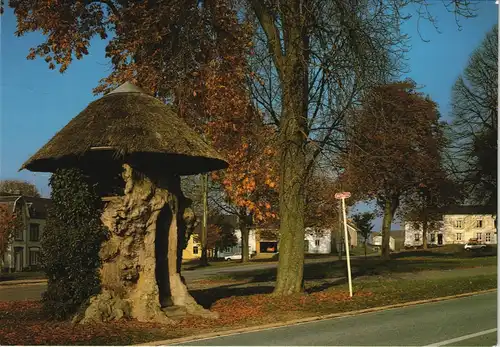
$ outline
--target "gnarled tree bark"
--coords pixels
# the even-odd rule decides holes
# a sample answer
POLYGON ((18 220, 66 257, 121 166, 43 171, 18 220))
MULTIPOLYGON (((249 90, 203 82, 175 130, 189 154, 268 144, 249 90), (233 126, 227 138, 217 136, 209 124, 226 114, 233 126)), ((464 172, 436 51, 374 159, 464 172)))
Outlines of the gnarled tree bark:
POLYGON ((202 308, 189 293, 180 272, 182 251, 186 243, 186 231, 193 227, 194 215, 188 206, 189 202, 183 195, 180 188, 180 180, 178 176, 172 175, 157 177, 137 171, 127 164, 123 164, 123 178, 125 182, 124 196, 110 198, 105 207, 101 219, 110 232, 109 239, 102 244, 100 255, 102 260, 101 275, 101 293, 91 299, 80 323, 109 321, 125 317, 147 322, 174 323, 170 317, 189 314, 215 318, 216 314, 202 308))

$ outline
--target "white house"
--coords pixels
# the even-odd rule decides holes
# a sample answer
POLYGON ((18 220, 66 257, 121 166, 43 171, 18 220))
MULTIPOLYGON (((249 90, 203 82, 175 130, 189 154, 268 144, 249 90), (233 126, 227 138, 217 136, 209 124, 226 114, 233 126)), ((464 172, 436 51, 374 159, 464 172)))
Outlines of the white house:
MULTIPOLYGON (((327 254, 331 253, 332 247, 332 242, 337 242, 336 248, 344 249, 343 236, 343 229, 342 232, 342 238, 336 237, 339 231, 330 229, 322 229, 309 227, 305 229, 304 249, 305 253, 318 254, 327 254)), ((274 254, 279 251, 279 231, 276 225, 274 228, 249 228, 249 254, 256 254, 258 255, 263 253, 274 254)), ((234 235, 236 238, 236 244, 218 251, 218 256, 232 254, 241 254, 242 247, 241 238, 241 231, 238 227, 238 220, 236 216, 223 215, 212 219, 211 222, 215 224, 228 226, 234 230, 234 235)), ((199 258, 201 255, 201 246, 193 235, 188 242, 187 248, 183 252, 183 260, 187 261, 199 258)), ((348 221, 348 230, 350 243, 351 247, 356 247, 358 243, 358 230, 355 225, 348 221)))
MULTIPOLYGON (((304 247, 305 253, 312 254, 327 254, 331 253, 332 249, 332 234, 334 239, 338 248, 340 245, 343 250, 345 247, 341 239, 335 240, 335 234, 338 234, 338 232, 331 229, 322 229, 307 227, 305 231, 305 243, 304 247)), ((352 224, 347 222, 349 239, 351 247, 356 247, 358 243, 358 229, 352 224)), ((343 237, 343 231, 342 234, 343 237)))
MULTIPOLYGON (((442 211, 442 218, 437 227, 427 233, 427 240, 428 244, 442 245, 451 244, 464 244, 471 239, 477 239, 479 242, 487 244, 497 244, 496 213, 483 206, 453 206, 447 208, 442 211)), ((422 226, 410 221, 405 221, 405 247, 417 247, 423 244, 422 238, 423 234, 422 226)))
MULTIPOLYGON (((376 247, 382 247, 382 235, 373 235, 371 239, 370 245, 376 247)), ((389 248, 391 251, 395 251, 395 239, 391 236, 390 235, 389 242, 389 248)))
MULTIPOLYGON (((234 234, 237 240, 237 244, 236 245, 231 247, 227 247, 224 251, 224 253, 235 254, 241 254, 242 250, 242 234, 240 229, 234 229, 234 234)), ((248 246, 250 255, 254 253, 256 253, 256 230, 250 228, 249 233, 249 244, 248 246)))
POLYGON ((39 268, 40 263, 41 243, 40 245, 41 236, 44 230, 48 207, 50 206, 51 201, 50 199, 30 197, 5 193, 0 193, 0 203, 5 205, 22 218, 23 226, 14 236, 0 262, 3 271, 12 271, 35 270, 39 268))

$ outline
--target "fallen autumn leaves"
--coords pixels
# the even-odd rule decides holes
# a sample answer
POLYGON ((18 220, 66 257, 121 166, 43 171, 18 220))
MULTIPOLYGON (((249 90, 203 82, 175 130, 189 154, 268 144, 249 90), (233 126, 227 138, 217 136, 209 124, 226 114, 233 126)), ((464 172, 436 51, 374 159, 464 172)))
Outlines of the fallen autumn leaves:
POLYGON ((40 301, 0 302, 0 345, 53 345, 76 344, 127 344, 159 338, 173 338, 198 333, 207 330, 245 326, 250 323, 261 323, 274 322, 281 311, 293 312, 300 312, 326 301, 335 302, 353 300, 357 297, 370 296, 369 292, 357 293, 356 297, 352 299, 345 293, 333 291, 296 295, 291 298, 279 299, 267 294, 224 298, 215 302, 211 309, 220 313, 221 318, 215 321, 203 319, 198 317, 189 317, 179 320, 173 330, 171 326, 164 326, 125 320, 117 322, 89 326, 73 325, 68 322, 58 322, 45 320, 42 314, 40 301))
MULTIPOLYGON (((346 284, 325 279, 308 281, 305 286, 308 292, 283 298, 272 296, 273 282, 253 282, 249 279, 238 281, 225 279, 196 281, 191 288, 193 296, 206 307, 221 314, 219 320, 208 320, 198 317, 189 317, 178 320, 175 326, 164 326, 125 320, 92 326, 73 325, 68 322, 47 321, 42 315, 40 302, 34 301, 0 302, 0 345, 124 345, 184 337, 211 332, 286 321, 327 314, 344 312, 412 301, 446 296, 496 288, 497 284, 496 265, 488 261, 485 267, 464 268, 452 270, 426 271, 398 274, 364 276, 355 280, 355 294, 353 298, 349 298, 346 284)), ((469 263, 463 265, 474 265, 469 263)))

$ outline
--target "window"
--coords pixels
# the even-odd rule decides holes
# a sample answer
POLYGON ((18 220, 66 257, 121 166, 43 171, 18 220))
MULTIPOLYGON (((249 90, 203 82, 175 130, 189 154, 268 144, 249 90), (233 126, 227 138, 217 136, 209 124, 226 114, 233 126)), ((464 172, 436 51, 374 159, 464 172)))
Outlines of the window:
POLYGON ((304 240, 304 252, 307 253, 309 252, 309 242, 308 240, 304 240))
POLYGON ((457 233, 456 235, 456 239, 457 241, 461 241, 462 239, 462 233, 457 233))
POLYGON ((482 217, 478 217, 476 221, 476 228, 483 228, 483 222, 482 217))
POLYGON ((320 240, 315 240, 315 246, 318 247, 320 246, 320 240))
POLYGON ((198 246, 193 246, 193 254, 198 254, 198 246))
POLYGON ((415 240, 416 242, 420 241, 420 234, 419 233, 415 233, 414 237, 415 235, 415 240))
POLYGON ((491 242, 491 233, 486 233, 485 236, 485 241, 487 242, 491 242))
POLYGON ((463 228, 463 219, 456 219, 453 224, 454 228, 461 229, 463 228))
POLYGON ((436 238, 436 236, 433 232, 431 235, 430 241, 434 243, 436 238))
POLYGON ((24 232, 24 228, 17 228, 16 231, 15 236, 15 240, 18 241, 23 241, 24 237, 23 238, 24 232))
POLYGON ((40 253, 39 249, 30 249, 29 252, 29 264, 34 266, 39 265, 40 261, 40 253))
POLYGON ((39 225, 40 224, 36 224, 32 223, 30 225, 30 241, 38 241, 40 240, 39 225))
POLYGON ((478 241, 482 241, 482 233, 476 233, 476 237, 478 241))

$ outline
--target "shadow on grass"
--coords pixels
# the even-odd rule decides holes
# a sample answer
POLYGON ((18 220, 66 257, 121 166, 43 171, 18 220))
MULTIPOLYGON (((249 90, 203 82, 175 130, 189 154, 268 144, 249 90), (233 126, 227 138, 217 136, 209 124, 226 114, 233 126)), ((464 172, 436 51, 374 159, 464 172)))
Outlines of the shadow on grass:
MULTIPOLYGON (((334 281, 324 282, 323 284, 311 287, 306 289, 305 292, 309 294, 310 294, 323 291, 331 288, 337 286, 343 285, 348 283, 348 281, 346 277, 345 278, 341 278, 333 280, 334 281)), ((354 279, 360 276, 352 274, 352 278, 354 279)))
POLYGON ((217 301, 221 299, 236 296, 247 296, 259 294, 269 294, 273 292, 274 286, 267 285, 246 287, 242 287, 234 288, 235 285, 227 285, 218 287, 200 290, 193 290, 189 293, 195 298, 197 302, 205 308, 208 309, 217 301))
MULTIPOLYGON (((191 290, 190 293, 196 300, 201 305, 205 308, 210 309, 215 302, 221 299, 232 297, 250 296, 260 294, 270 294, 274 291, 274 286, 267 283, 260 285, 255 285, 255 283, 263 282, 253 279, 247 286, 239 284, 232 284, 200 290, 191 290)), ((336 286, 347 284, 347 277, 339 278, 330 280, 318 285, 314 285, 306 288, 304 292, 310 294, 323 291, 336 286)), ((354 279, 364 274, 360 273, 353 273, 351 277, 354 279)))
MULTIPOLYGON (((438 256, 427 257, 421 253, 408 255, 387 261, 379 259, 352 259, 351 266, 353 276, 378 276, 399 273, 417 272, 429 270, 450 270, 458 268, 481 266, 490 266, 496 264, 496 257, 479 254, 473 257, 465 258, 438 256)), ((306 264, 304 268, 304 280, 319 280, 331 278, 346 277, 346 266, 344 261, 334 261, 336 262, 310 264, 306 264)), ((274 267, 273 269, 266 269, 234 272, 221 277, 237 280, 248 280, 253 283, 275 281, 277 271, 274 267)))
POLYGON ((253 265, 261 263, 265 263, 276 262, 270 258, 262 258, 258 259, 252 259, 248 262, 244 263, 238 260, 229 262, 224 260, 225 259, 209 260, 208 266, 201 265, 199 260, 195 260, 183 263, 182 265, 183 267, 182 271, 192 271, 197 269, 201 269, 209 267, 215 268, 218 267, 228 267, 248 265, 253 265))
MULTIPOLYGON (((393 254, 393 259, 386 261, 378 258, 358 259, 351 259, 352 278, 365 277, 388 277, 402 273, 415 273, 432 270, 450 270, 454 269, 487 266, 496 266, 497 258, 486 252, 474 252, 465 257, 459 257, 455 254, 450 255, 424 251, 416 251, 393 254)), ((245 280, 249 282, 245 285, 237 284, 231 284, 214 288, 190 291, 196 300, 208 309, 217 300, 233 296, 246 296, 258 294, 267 294, 272 293, 277 272, 276 268, 258 270, 240 271, 222 275, 218 278, 230 279, 240 281, 245 280)), ((304 281, 324 281, 319 284, 310 286, 305 292, 310 293, 320 292, 336 286, 345 285, 347 281, 346 261, 331 261, 333 262, 304 264, 304 281)))

